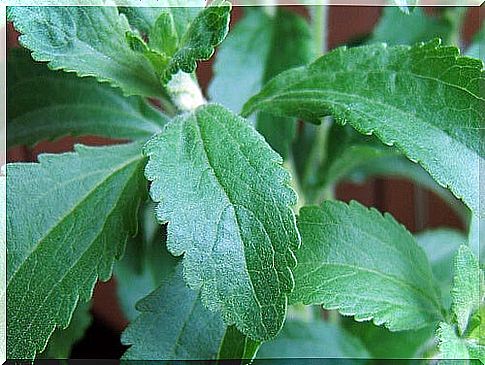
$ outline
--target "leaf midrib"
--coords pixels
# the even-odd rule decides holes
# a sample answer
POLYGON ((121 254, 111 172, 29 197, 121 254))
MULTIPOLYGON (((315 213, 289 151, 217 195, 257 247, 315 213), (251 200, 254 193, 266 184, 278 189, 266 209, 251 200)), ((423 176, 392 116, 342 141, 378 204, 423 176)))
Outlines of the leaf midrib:
MULTIPOLYGON (((118 198, 109 211, 103 224, 99 231, 87 247, 72 264, 71 266, 53 286, 52 286, 40 305, 37 308, 34 315, 29 323, 29 326, 24 330, 27 334, 37 318, 43 307, 47 302, 54 291, 63 281, 65 278, 78 263, 82 260, 84 256, 92 247, 92 243, 96 241, 105 229, 108 219, 113 213, 118 206, 119 202, 118 198)), ((97 187, 91 191, 94 192, 115 174, 113 173, 101 183, 96 186, 97 187)), ((130 181, 137 172, 135 168, 132 174, 128 177, 126 181, 130 181)), ((123 195, 128 184, 125 184, 118 197, 123 195)), ((77 292, 74 307, 77 305, 80 297, 77 292)), ((129 167, 130 162, 118 170, 119 171, 129 167)), ((86 196, 78 205, 82 204, 89 196, 86 196)), ((41 242, 48 236, 45 236, 39 243, 36 249, 40 246, 41 242)), ((57 326, 55 323, 49 338, 57 326)), ((98 265, 96 265, 96 277, 99 277, 97 270, 98 265)), ((23 298, 27 298, 28 291, 26 292, 23 298)), ((20 305, 21 307, 25 301, 23 299, 20 305)), ((71 211, 67 217, 69 217, 72 212, 71 211)), ((43 351, 45 349, 39 349, 39 351, 43 351)), ((64 221, 66 217, 62 217, 64 221)), ((100 255, 97 259, 101 259, 100 255)), ((16 317, 13 317, 14 322, 16 317)))
MULTIPOLYGON (((140 161, 144 158, 141 154, 125 161, 123 164, 117 165, 115 169, 109 171, 108 175, 106 175, 102 180, 97 183, 89 190, 68 210, 62 215, 56 223, 51 226, 26 255, 24 255, 24 260, 20 266, 12 273, 10 279, 7 283, 7 288, 14 279, 16 275, 25 264, 28 258, 40 247, 42 242, 50 235, 50 233, 75 211, 85 200, 100 187, 110 178, 117 173, 121 171, 133 163, 140 161)), ((58 185, 57 188, 58 188, 65 184, 65 180, 62 184, 58 185)))

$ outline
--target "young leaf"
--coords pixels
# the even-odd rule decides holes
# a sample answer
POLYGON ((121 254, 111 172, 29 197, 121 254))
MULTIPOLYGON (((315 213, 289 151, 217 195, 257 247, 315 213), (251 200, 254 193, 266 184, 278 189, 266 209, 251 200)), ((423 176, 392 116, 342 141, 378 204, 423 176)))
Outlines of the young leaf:
MULTIPOLYGON (((221 45, 214 68, 215 75, 209 89, 209 94, 213 100, 222 104, 235 111, 240 111, 244 103, 249 97, 260 89, 263 84, 277 74, 292 67, 304 65, 310 61, 313 55, 312 46, 312 40, 307 21, 301 16, 296 13, 277 8, 275 16, 270 16, 262 9, 245 9, 245 16, 230 33, 226 41, 221 45), (227 83, 237 83, 238 87, 234 89, 227 89, 227 83)), ((293 119, 277 117, 261 113, 257 119, 256 127, 274 149, 286 159, 289 147, 295 135, 296 123, 293 119)))
POLYGON ((125 95, 137 95, 155 97, 161 96, 163 92, 159 80, 147 61, 142 55, 131 50, 125 38, 125 33, 129 31, 130 27, 125 17, 119 14, 116 7, 77 6, 35 7, 18 6, 8 8, 7 15, 21 35, 19 40, 21 44, 32 51, 32 56, 35 60, 48 62, 49 67, 54 70, 63 70, 69 72, 74 72, 79 76, 94 76, 98 81, 107 82, 122 89, 125 95))
POLYGON ((388 214, 383 215, 375 209, 368 209, 354 201, 349 204, 333 201, 327 201, 320 207, 305 207, 300 210, 298 225, 302 240, 302 247, 297 253, 298 265, 294 271, 295 279, 295 288, 290 297, 291 303, 322 304, 325 309, 338 309, 341 314, 354 315, 356 320, 361 321, 373 319, 376 325, 384 324, 392 331, 418 329, 438 322, 442 317, 441 306, 429 264, 423 251, 417 244, 411 234, 388 214))
POLYGON ((473 313, 477 311, 483 298, 484 276, 481 270, 477 259, 472 252, 469 246, 464 245, 459 248, 454 265, 454 273, 452 295, 452 309, 457 321, 460 336, 464 333, 467 328, 470 317, 473 313))
POLYGON ((225 38, 229 30, 229 24, 231 8, 231 3, 224 0, 217 0, 198 14, 189 27, 180 42, 178 50, 171 59, 166 77, 170 79, 170 74, 175 74, 180 70, 187 73, 193 73, 197 66, 197 61, 204 60, 208 60, 213 54, 216 48, 225 38))
POLYGON ((78 302, 85 302, 90 299, 96 279, 106 280, 110 277, 114 259, 120 257, 123 252, 125 241, 136 232, 137 225, 136 220, 139 204, 146 197, 146 184, 143 177, 144 159, 140 152, 140 144, 131 144, 96 148, 77 145, 74 152, 57 155, 45 154, 39 156, 39 163, 17 163, 7 165, 7 248, 9 252, 7 274, 8 332, 8 359, 32 359, 36 353, 43 351, 55 327, 66 328, 78 302))
POLYGON ((369 358, 369 354, 361 342, 343 329, 331 324, 321 321, 317 321, 309 323, 295 320, 288 320, 280 333, 272 342, 263 343, 256 357, 261 359, 266 358, 276 359, 277 358, 340 358, 344 357, 351 358, 369 358))
POLYGON ((375 28, 369 42, 381 42, 390 45, 413 45, 419 42, 425 42, 438 37, 444 39, 446 44, 450 43, 453 33, 453 24, 445 16, 434 16, 426 15, 423 9, 418 7, 411 14, 404 14, 396 7, 384 7, 378 23, 375 28))
POLYGON ((130 2, 133 6, 118 8, 121 13, 125 14, 133 28, 139 30, 142 34, 147 35, 153 32, 156 28, 155 23, 163 13, 169 13, 173 16, 177 38, 181 39, 184 34, 193 20, 201 10, 205 7, 206 0, 163 0, 157 1, 157 7, 141 7, 139 1, 134 0, 130 2))
POLYGON ((69 358, 73 345, 80 340, 84 336, 85 332, 90 325, 92 320, 90 312, 90 302, 86 303, 79 303, 72 316, 69 326, 63 330, 59 329, 55 330, 50 339, 46 349, 44 351, 39 357, 45 359, 65 359, 69 358))
POLYGON ((201 291, 194 291, 187 287, 182 276, 182 269, 180 265, 171 279, 164 282, 161 287, 138 303, 137 308, 141 313, 137 319, 129 325, 122 336, 122 342, 126 345, 131 345, 122 358, 126 360, 204 360, 215 359, 225 331, 225 327, 218 313, 211 312, 204 307, 200 299, 201 291))
POLYGON ((78 78, 73 75, 57 71, 51 71, 43 64, 33 62, 25 50, 10 50, 8 62, 8 136, 7 141, 9 147, 22 144, 33 145, 42 140, 53 139, 68 135, 96 135, 111 138, 144 140, 161 130, 169 119, 160 112, 156 110, 139 97, 125 97, 116 89, 97 82, 92 78, 78 78))
POLYGON ((181 116, 173 120, 162 133, 148 142, 145 147, 145 154, 150 158, 144 175, 152 182, 150 192, 152 199, 158 203, 157 216, 160 222, 168 222, 168 249, 175 257, 184 254, 184 276, 191 288, 200 289, 203 303, 212 310, 220 310, 227 325, 235 324, 241 332, 256 341, 268 340, 278 333, 285 319, 287 296, 294 284, 291 269, 296 263, 293 253, 299 246, 299 236, 290 206, 296 203, 296 195, 289 185, 290 176, 281 166, 281 159, 246 121, 219 105, 206 105, 197 109, 194 113, 181 116))
POLYGON ((257 110, 271 112, 280 115, 296 117, 309 121, 318 121, 322 116, 333 115, 340 124, 348 123, 362 134, 374 134, 385 144, 394 145, 410 159, 420 163, 440 185, 447 187, 481 217, 485 210, 479 208, 478 164, 483 158, 483 147, 479 132, 480 126, 485 122, 484 99, 480 96, 479 87, 483 79, 482 63, 475 59, 460 57, 456 48, 440 46, 439 39, 425 44, 420 44, 412 47, 402 46, 387 47, 381 44, 351 48, 340 48, 322 57, 309 66, 283 72, 268 83, 259 94, 249 100, 243 110, 243 115, 248 115, 257 110))

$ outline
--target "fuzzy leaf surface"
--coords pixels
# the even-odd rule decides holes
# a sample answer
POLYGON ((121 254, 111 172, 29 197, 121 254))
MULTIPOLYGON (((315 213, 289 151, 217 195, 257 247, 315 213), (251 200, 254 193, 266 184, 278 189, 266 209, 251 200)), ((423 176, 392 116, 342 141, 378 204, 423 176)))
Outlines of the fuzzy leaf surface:
POLYGON ((339 48, 323 56, 308 66, 283 72, 268 83, 259 94, 250 99, 243 109, 243 116, 256 111, 266 111, 280 115, 296 117, 309 121, 317 121, 324 116, 331 115, 341 124, 348 123, 362 134, 375 134, 383 143, 396 146, 408 159, 420 163, 440 185, 448 188, 478 215, 484 216, 484 208, 479 208, 479 164, 484 158, 483 142, 480 135, 480 128, 485 121, 483 110, 485 102, 480 92, 480 84, 484 81, 482 61, 460 56, 457 48, 440 46, 439 40, 413 46, 398 46, 388 47, 382 44, 350 48, 339 48))
POLYGON ((477 311, 483 298, 484 280, 484 276, 477 259, 471 250, 469 246, 462 245, 458 251, 454 265, 454 271, 452 295, 452 309, 456 319, 461 336, 467 328, 470 317, 473 313, 477 311))
POLYGON ((191 23, 186 32, 180 40, 178 49, 170 61, 168 72, 175 75, 180 70, 187 73, 193 73, 197 66, 197 61, 208 60, 213 54, 216 48, 225 38, 229 30, 229 26, 231 7, 231 3, 224 0, 217 0, 200 12, 191 23))
POLYGON ((160 287, 138 303, 137 308, 141 313, 135 321, 131 323, 122 336, 122 343, 131 346, 124 355, 122 359, 129 360, 204 360, 215 359, 225 331, 225 327, 220 315, 205 308, 200 300, 201 290, 195 291, 187 287, 182 275, 182 269, 180 265, 170 279, 165 281, 160 287))
POLYGON ((47 154, 39 155, 39 163, 16 163, 7 165, 7 239, 8 259, 7 280, 8 326, 7 337, 9 344, 7 358, 12 359, 32 359, 36 353, 43 351, 55 327, 67 328, 77 302, 85 302, 90 299, 94 285, 98 279, 105 281, 110 277, 114 260, 123 254, 125 241, 136 233, 137 225, 136 221, 139 204, 146 196, 146 183, 143 177, 144 158, 139 143, 106 147, 88 147, 77 145, 74 152, 57 155, 47 154))
POLYGON ((308 304, 322 304, 325 309, 338 309, 341 314, 354 316, 357 321, 373 320, 376 325, 383 324, 392 331, 416 329, 437 323, 442 317, 442 309, 430 266, 424 252, 418 245, 411 234, 389 214, 383 215, 375 209, 369 209, 354 201, 349 204, 335 201, 327 201, 320 207, 305 207, 300 210, 298 225, 302 240, 302 247, 297 252, 298 265, 295 271, 295 289, 291 295, 290 302, 308 304))
POLYGON ((289 206, 296 204, 296 194, 289 186, 290 176, 281 166, 282 160, 247 122, 221 106, 209 104, 198 108, 194 113, 180 116, 167 125, 163 133, 155 137, 147 143, 144 150, 149 159, 145 174, 148 180, 152 182, 150 192, 152 200, 159 203, 156 212, 160 222, 168 222, 168 235, 167 246, 172 255, 179 256, 183 254, 184 276, 191 288, 201 288, 201 297, 204 304, 212 310, 220 310, 227 325, 235 324, 241 332, 256 341, 268 340, 278 333, 285 319, 287 297, 295 285, 291 269, 297 264, 293 253, 299 246, 299 237, 293 213, 289 206))
POLYGON ((32 7, 21 6, 8 8, 7 15, 8 19, 12 21, 15 27, 21 34, 19 40, 22 45, 32 51, 32 57, 37 61, 48 62, 49 68, 56 70, 62 70, 75 73, 79 76, 94 76, 99 82, 106 82, 122 89, 125 95, 138 95, 150 97, 158 97, 162 95, 162 88, 156 75, 148 61, 142 55, 131 50, 125 38, 125 34, 131 29, 125 15, 120 15, 116 7, 106 6, 101 7, 91 6, 72 6, 32 7))
POLYGON ((34 62, 24 50, 10 50, 8 62, 8 132, 7 142, 9 147, 17 145, 34 145, 41 140, 50 140, 66 136, 94 135, 120 139, 144 140, 161 131, 163 126, 169 119, 138 96, 124 97, 120 91, 105 84, 101 84, 91 77, 81 78, 59 71, 51 71, 43 64, 34 62))

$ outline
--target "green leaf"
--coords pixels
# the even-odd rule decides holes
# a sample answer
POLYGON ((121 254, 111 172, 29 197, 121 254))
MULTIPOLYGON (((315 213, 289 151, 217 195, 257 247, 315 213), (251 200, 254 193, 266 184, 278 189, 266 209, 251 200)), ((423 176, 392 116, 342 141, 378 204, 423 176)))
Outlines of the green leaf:
POLYGON ((454 258, 459 247, 463 244, 467 242, 467 238, 460 232, 456 230, 448 228, 441 228, 424 231, 415 236, 416 240, 425 251, 430 262, 433 273, 439 285, 443 303, 445 308, 449 308, 451 304, 451 298, 450 294, 452 286, 452 273, 450 269, 453 265, 454 258))
POLYGON ((389 214, 383 215, 373 208, 369 209, 354 201, 349 204, 333 201, 327 201, 320 207, 305 207, 300 210, 298 225, 302 240, 302 247, 297 253, 298 265, 294 271, 295 279, 295 288, 290 297, 290 303, 321 304, 327 309, 338 309, 341 314, 355 316, 356 321, 373 320, 376 325, 385 324, 391 331, 418 329, 438 322, 442 317, 440 303, 430 267, 424 252, 417 244, 412 235, 389 214))
POLYGON ((7 243, 8 257, 7 280, 8 326, 7 337, 9 344, 7 358, 12 359, 31 359, 45 348, 48 339, 56 327, 67 328, 77 302, 85 302, 90 299, 94 285, 98 279, 105 281, 110 277, 114 260, 122 255, 127 238, 135 234, 137 227, 136 217, 139 205, 146 195, 146 183, 143 177, 144 159, 140 152, 140 144, 129 144, 106 147, 88 147, 77 145, 74 152, 57 155, 45 154, 39 156, 39 163, 17 163, 7 165, 7 243))
POLYGON ((272 38, 272 19, 261 9, 245 8, 243 17, 228 34, 227 38, 219 48, 214 65, 214 76, 209 87, 208 93, 212 101, 222 104, 234 112, 239 112, 246 101, 254 94, 259 91, 264 82, 263 79, 272 38), (228 88, 227 85, 237 85, 237 88, 228 88))
POLYGON ((340 358, 344 357, 349 358, 369 358, 369 354, 361 342, 343 329, 335 325, 321 321, 316 321, 308 323, 296 320, 288 320, 279 335, 273 341, 262 344, 256 358, 269 358, 273 359, 282 358, 340 358))
POLYGON ((74 72, 79 76, 94 76, 98 81, 107 82, 122 89, 125 95, 137 95, 155 97, 163 96, 163 91, 157 76, 148 62, 142 55, 131 50, 125 38, 125 33, 131 29, 125 16, 119 14, 116 7, 77 6, 35 7, 18 6, 20 7, 9 7, 7 14, 9 20, 13 21, 15 27, 21 34, 19 40, 21 44, 32 51, 32 56, 35 60, 48 62, 49 67, 54 70, 63 70, 69 72, 74 72))
POLYGON ((42 140, 53 139, 68 135, 96 135, 110 138, 144 140, 161 130, 163 125, 168 122, 168 118, 150 106, 140 97, 125 97, 116 89, 97 82, 92 78, 78 78, 73 75, 57 71, 51 71, 43 64, 33 62, 24 50, 10 50, 8 65, 8 146, 23 145, 33 145, 42 140))
POLYGON ((340 124, 348 123, 362 134, 374 134, 385 144, 394 145, 411 160, 420 163, 440 185, 447 187, 476 213, 481 216, 485 214, 479 207, 478 165, 483 159, 483 143, 480 137, 479 130, 485 119, 482 109, 485 105, 478 88, 483 78, 481 61, 459 56, 457 48, 440 46, 439 39, 431 42, 410 47, 406 46, 387 47, 381 44, 346 49, 340 48, 325 55, 309 66, 286 71, 271 80, 259 94, 250 99, 243 109, 243 115, 248 115, 255 111, 266 111, 281 115, 300 118, 309 121, 317 121, 324 116, 333 115, 340 124))
MULTIPOLYGON (((275 15, 271 16, 261 8, 245 10, 245 17, 239 21, 220 48, 214 69, 215 75, 209 89, 209 94, 213 100, 222 104, 235 111, 240 111, 243 104, 249 97, 260 89, 263 84, 277 74, 292 67, 304 65, 310 61, 313 55, 312 45, 313 45, 308 23, 303 17, 295 13, 278 8, 275 15), (237 83, 238 88, 228 89, 226 85, 237 83)), ((296 121, 288 118, 278 118, 268 114, 261 113, 257 119, 256 125, 257 129, 280 155, 287 158, 291 142, 295 136, 296 121)))
POLYGON ((58 329, 53 333, 45 350, 39 357, 46 359, 65 359, 69 358, 73 345, 81 339, 90 325, 92 320, 90 313, 90 303, 79 303, 73 314, 72 318, 68 327, 64 330, 58 329))
POLYGON ((211 312, 202 305, 201 299, 201 290, 193 291, 186 286, 182 276, 182 269, 180 265, 171 279, 164 282, 161 287, 142 300, 136 307, 141 313, 137 319, 129 325, 122 336, 122 343, 131 346, 124 355, 123 360, 204 360, 215 359, 225 331, 225 327, 218 313, 211 312))
POLYGON ((175 257, 184 254, 184 276, 191 288, 202 290, 202 302, 212 310, 220 310, 227 325, 235 324, 240 331, 256 341, 268 340, 278 333, 285 319, 287 296, 294 286, 291 269, 296 263, 293 253, 299 246, 299 237, 293 213, 289 206, 296 204, 296 195, 289 185, 290 176, 281 166, 282 160, 265 142, 261 136, 243 119, 219 105, 206 105, 197 109, 194 113, 181 116, 173 120, 162 133, 148 142, 145 147, 145 153, 149 158, 145 176, 152 182, 150 192, 152 199, 158 203, 157 216, 160 222, 168 222, 168 249, 175 257))
POLYGON ((473 313, 477 311, 483 298, 484 276, 481 270, 477 259, 472 252, 469 246, 462 245, 459 249, 454 264, 454 271, 452 295, 452 310, 456 318, 460 335, 466 331, 470 317, 473 313))
POLYGON ((256 341, 252 341, 250 338, 238 331, 236 327, 233 325, 226 328, 226 331, 222 340, 217 357, 219 359, 224 359, 233 360, 237 359, 246 360, 253 360, 255 357, 257 352, 261 345, 261 343, 256 341))
POLYGON ((231 8, 231 3, 224 0, 216 0, 211 5, 200 12, 190 25, 180 42, 179 47, 171 59, 166 77, 170 79, 170 74, 175 74, 180 70, 186 73, 190 73, 194 72, 197 66, 197 61, 208 60, 213 54, 216 48, 225 38, 229 30, 229 24, 231 8))
POLYGON ((423 9, 419 7, 415 8, 413 12, 409 14, 405 14, 396 7, 384 7, 378 23, 375 28, 369 42, 382 42, 391 45, 396 45, 400 44, 407 45, 413 45, 419 42, 425 42, 435 38, 442 38, 446 44, 450 43, 453 33, 453 24, 445 16, 433 16, 427 15, 423 9))

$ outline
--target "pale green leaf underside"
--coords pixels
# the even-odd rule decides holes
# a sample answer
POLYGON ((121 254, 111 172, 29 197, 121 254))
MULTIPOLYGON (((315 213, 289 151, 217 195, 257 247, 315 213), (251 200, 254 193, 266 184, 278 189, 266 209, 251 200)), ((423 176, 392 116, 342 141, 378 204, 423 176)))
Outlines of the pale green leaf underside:
POLYGON ((86 303, 79 303, 72 316, 69 326, 65 329, 57 329, 50 338, 46 350, 38 357, 46 359, 66 359, 70 357, 71 351, 76 342, 81 340, 92 321, 90 311, 90 302, 86 303))
MULTIPOLYGON (((288 320, 279 335, 272 341, 263 344, 257 354, 257 358, 262 359, 267 358, 271 359, 284 358, 290 359, 293 358, 369 358, 369 354, 361 342, 343 329, 335 325, 321 321, 317 321, 308 323, 295 320, 288 320)), ((350 359, 348 365, 353 363, 350 359)))
POLYGON ((480 85, 483 81, 482 63, 477 60, 459 56, 457 48, 440 46, 438 40, 415 46, 396 46, 390 47, 380 44, 347 49, 340 48, 322 57, 309 66, 286 71, 269 82, 258 95, 254 96, 244 107, 243 114, 248 115, 257 110, 272 112, 280 115, 293 116, 309 121, 316 121, 326 115, 333 115, 339 123, 348 123, 363 134, 374 134, 385 144, 394 145, 410 159, 419 162, 440 185, 447 187, 467 204, 476 214, 483 215, 483 208, 479 209, 479 163, 483 158, 483 143, 480 137, 480 129, 485 121, 484 100, 480 93, 480 85))
POLYGON ((162 89, 159 81, 147 60, 141 55, 131 50, 125 38, 125 33, 131 29, 124 15, 120 15, 116 7, 101 7, 89 6, 83 7, 69 6, 58 6, 56 7, 9 7, 7 15, 21 35, 19 40, 22 45, 32 51, 32 56, 35 60, 48 62, 50 69, 74 72, 79 76, 94 76, 98 81, 107 82, 122 89, 125 95, 136 95, 158 97, 162 95, 162 89))
POLYGON ((465 341, 457 335, 456 331, 454 326, 444 322, 441 322, 439 326, 437 331, 438 345, 442 359, 469 359, 470 357, 465 341))
POLYGON ((144 140, 161 130, 163 125, 167 123, 168 118, 150 106, 140 96, 124 97, 119 90, 98 82, 91 77, 81 78, 59 71, 51 71, 43 64, 34 62, 24 50, 10 50, 8 62, 8 138, 8 146, 21 145, 33 145, 42 140, 50 140, 65 136, 94 135, 112 138, 138 140, 144 140))
POLYGON ((460 334, 463 334, 467 328, 470 317, 479 307, 483 296, 484 280, 483 272, 481 270, 477 259, 472 252, 469 246, 462 245, 458 251, 454 264, 454 271, 452 295, 452 309, 457 321, 460 334))
POLYGON ((212 101, 223 105, 236 113, 240 112, 245 102, 253 95, 259 91, 264 82, 264 75, 271 42, 272 34, 271 30, 272 26, 271 18, 261 9, 255 9, 247 8, 244 17, 238 21, 218 50, 214 65, 214 76, 209 87, 208 93, 212 101), (227 85, 238 85, 236 89, 227 85))
POLYGON ((396 7, 387 6, 383 8, 383 12, 374 30, 369 42, 382 42, 391 45, 403 44, 408 45, 414 45, 415 43, 428 41, 436 37, 444 39, 447 44, 451 38, 453 29, 452 23, 442 16, 436 15, 437 16, 427 15, 423 9, 419 7, 415 8, 413 12, 409 14, 405 14, 396 7))
POLYGON ((122 343, 131 346, 124 355, 122 359, 131 360, 204 360, 215 359, 225 331, 225 327, 219 313, 209 311, 203 305, 200 299, 200 290, 194 291, 187 287, 183 279, 181 266, 176 273, 159 288, 138 303, 137 308, 141 313, 138 317, 125 331, 122 336, 122 343))
POLYGON ((106 280, 110 277, 114 259, 121 257, 126 239, 136 232, 136 220, 138 207, 147 192, 142 172, 145 160, 141 154, 139 143, 107 147, 88 147, 77 145, 74 152, 57 155, 45 154, 39 156, 39 163, 17 163, 7 165, 7 241, 8 257, 7 280, 8 338, 9 344, 7 357, 11 359, 30 359, 44 348, 48 339, 56 327, 66 328, 78 301, 85 302, 90 299, 95 282, 99 279, 106 280))
POLYGON ((430 267, 424 252, 417 244, 411 234, 388 214, 383 215, 375 209, 369 209, 354 201, 348 205, 342 202, 326 201, 322 207, 305 207, 300 210, 298 225, 302 240, 302 247, 297 252, 298 265, 294 271, 295 279, 295 289, 289 298, 291 303, 319 304, 328 309, 338 309, 341 314, 355 316, 356 320, 373 320, 376 325, 384 324, 391 330, 395 331, 421 328, 437 322, 442 318, 439 298, 430 267))
POLYGON ((296 195, 289 185, 290 176, 281 166, 281 158, 266 144, 264 140, 246 121, 219 105, 206 105, 197 109, 194 113, 180 116, 167 125, 163 133, 150 140, 145 147, 145 154, 150 158, 144 175, 152 182, 150 194, 153 200, 159 203, 156 211, 159 222, 169 222, 167 247, 174 256, 184 255, 184 276, 190 287, 197 289, 202 288, 201 295, 203 303, 213 310, 220 310, 227 325, 235 324, 240 331, 258 341, 270 339, 278 333, 285 319, 287 296, 294 286, 291 269, 296 264, 293 252, 299 245, 299 236, 296 228, 294 215, 289 207, 296 203, 296 195))

